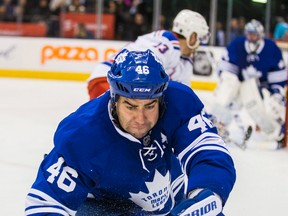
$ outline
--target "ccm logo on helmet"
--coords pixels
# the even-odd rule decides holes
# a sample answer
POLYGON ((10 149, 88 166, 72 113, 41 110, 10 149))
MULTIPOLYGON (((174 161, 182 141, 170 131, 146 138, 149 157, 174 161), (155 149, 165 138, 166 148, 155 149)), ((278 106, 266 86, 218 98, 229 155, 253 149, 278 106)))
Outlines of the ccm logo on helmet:
POLYGON ((151 90, 151 88, 133 88, 133 92, 150 92, 151 90))

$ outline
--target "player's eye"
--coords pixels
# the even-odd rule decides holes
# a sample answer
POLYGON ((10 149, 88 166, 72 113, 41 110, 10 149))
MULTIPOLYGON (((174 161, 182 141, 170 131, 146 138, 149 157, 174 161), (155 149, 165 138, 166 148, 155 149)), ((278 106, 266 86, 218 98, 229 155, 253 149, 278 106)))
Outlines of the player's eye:
POLYGON ((135 110, 137 108, 134 106, 127 106, 125 107, 129 110, 135 110))
POLYGON ((155 106, 155 104, 151 105, 145 106, 146 109, 150 110, 154 108, 155 106))

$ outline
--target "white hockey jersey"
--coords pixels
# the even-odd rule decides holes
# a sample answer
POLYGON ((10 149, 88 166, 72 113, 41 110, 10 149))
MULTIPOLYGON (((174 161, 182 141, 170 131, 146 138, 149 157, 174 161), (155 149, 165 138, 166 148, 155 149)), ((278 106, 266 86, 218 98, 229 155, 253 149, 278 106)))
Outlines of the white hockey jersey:
MULTIPOLYGON (((190 82, 193 70, 192 66, 192 62, 191 58, 181 56, 181 53, 178 39, 172 32, 164 30, 161 30, 153 32, 138 37, 136 41, 130 43, 123 48, 130 50, 144 51, 148 49, 152 50, 162 62, 162 64, 166 72, 169 76, 171 80, 175 81, 180 82, 190 87, 190 82)), ((100 77, 105 77, 113 61, 114 57, 113 55, 109 60, 100 63, 96 65, 88 81, 100 77)))

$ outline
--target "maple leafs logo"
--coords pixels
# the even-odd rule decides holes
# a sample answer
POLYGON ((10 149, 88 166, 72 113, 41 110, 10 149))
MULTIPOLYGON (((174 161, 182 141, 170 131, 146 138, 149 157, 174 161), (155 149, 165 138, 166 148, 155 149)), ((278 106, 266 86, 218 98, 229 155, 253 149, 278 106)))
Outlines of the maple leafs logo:
POLYGON ((245 80, 247 80, 253 78, 260 78, 262 76, 261 72, 257 70, 258 69, 253 66, 254 65, 249 65, 246 69, 243 69, 243 76, 245 80))
POLYGON ((128 51, 123 51, 125 52, 120 53, 115 60, 116 64, 123 63, 125 61, 128 54, 128 51))
POLYGON ((168 171, 165 176, 161 175, 156 169, 154 177, 152 182, 145 182, 145 184, 148 190, 148 194, 141 191, 138 193, 129 193, 131 197, 130 200, 131 200, 146 211, 153 211, 160 210, 164 208, 166 203, 169 199, 171 193, 170 182, 170 172, 168 171))

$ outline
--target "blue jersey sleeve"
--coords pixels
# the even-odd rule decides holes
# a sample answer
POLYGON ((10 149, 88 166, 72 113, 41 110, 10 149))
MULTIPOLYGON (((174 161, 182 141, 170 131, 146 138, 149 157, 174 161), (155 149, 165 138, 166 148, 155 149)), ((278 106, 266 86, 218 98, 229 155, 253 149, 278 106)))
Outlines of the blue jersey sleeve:
POLYGON ((174 151, 178 158, 184 171, 188 177, 188 191, 198 188, 209 188, 220 196, 225 204, 235 182, 236 177, 236 173, 232 159, 226 145, 222 139, 217 133, 217 129, 207 117, 203 104, 194 92, 188 88, 180 87, 185 89, 174 88, 170 93, 171 94, 169 98, 178 98, 178 100, 183 100, 181 110, 174 109, 172 110, 168 108, 166 114, 170 116, 181 116, 181 121, 178 122, 172 118, 170 124, 178 125, 176 131, 173 132, 172 143, 174 151))
MULTIPOLYGON (((279 47, 275 44, 275 42, 270 39, 265 39, 265 51, 269 57, 270 66, 268 72, 267 78, 269 90, 273 93, 273 88, 270 88, 274 85, 278 85, 284 88, 287 84, 287 69, 284 62, 282 52, 279 47)), ((262 63, 265 65, 265 62, 262 63)))
POLYGON ((93 126, 97 126, 97 117, 100 113, 90 112, 99 106, 103 107, 100 112, 103 114, 107 107, 108 96, 102 100, 99 104, 99 99, 94 99, 83 105, 79 109, 62 120, 58 126, 54 136, 54 142, 55 146, 51 152, 44 158, 39 168, 37 177, 26 199, 26 215, 45 215, 49 214, 62 215, 75 215, 78 207, 84 202, 88 194, 92 193, 97 181, 97 172, 95 163, 93 168, 91 168, 91 161, 86 158, 92 159, 92 155, 97 156, 95 148, 89 148, 90 140, 95 140, 99 139, 99 135, 92 132, 98 129, 93 126), (91 126, 87 131, 85 125, 91 126), (88 134, 93 134, 89 138, 88 134))
POLYGON ((220 62, 219 63, 218 70, 217 68, 218 73, 222 73, 224 71, 229 72, 234 74, 241 79, 241 69, 239 65, 239 60, 244 59, 246 59, 244 45, 245 37, 241 37, 238 37, 234 40, 227 46, 226 53, 222 58, 220 62))
POLYGON ((40 166, 36 180, 32 186, 26 199, 26 204, 25 215, 45 215, 49 214, 62 215, 75 215, 77 209, 84 201, 87 197, 89 190, 88 188, 92 188, 94 184, 89 178, 66 163, 65 159, 54 150, 53 149, 43 161, 40 166))

